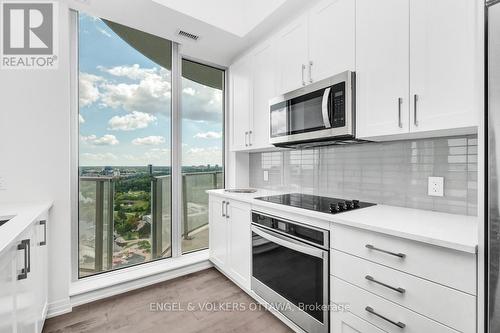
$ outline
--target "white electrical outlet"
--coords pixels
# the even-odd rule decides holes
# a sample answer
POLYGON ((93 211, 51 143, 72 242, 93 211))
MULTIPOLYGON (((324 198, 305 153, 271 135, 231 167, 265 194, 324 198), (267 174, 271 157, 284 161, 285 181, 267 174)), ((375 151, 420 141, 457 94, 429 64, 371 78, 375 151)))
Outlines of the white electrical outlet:
POLYGON ((428 195, 431 196, 440 196, 440 197, 444 196, 444 178, 442 177, 428 177, 428 195))
POLYGON ((264 181, 267 181, 265 182, 269 181, 269 172, 268 170, 264 170, 264 176, 263 174, 264 181))

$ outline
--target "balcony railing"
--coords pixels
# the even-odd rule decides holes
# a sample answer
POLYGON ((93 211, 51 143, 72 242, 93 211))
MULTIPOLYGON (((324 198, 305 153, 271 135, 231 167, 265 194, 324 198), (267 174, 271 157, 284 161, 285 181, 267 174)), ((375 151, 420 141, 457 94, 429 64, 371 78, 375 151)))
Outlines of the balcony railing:
MULTIPOLYGON (((117 192, 116 189, 125 178, 115 177, 80 177, 79 224, 79 245, 80 277, 125 266, 171 256, 171 175, 149 176, 149 191, 148 200, 143 199, 144 193, 128 192, 117 192), (141 213, 134 212, 136 206, 142 209, 141 213), (123 198, 137 196, 137 200, 123 198)), ((182 252, 184 253, 208 247, 208 196, 205 190, 223 187, 223 171, 216 172, 182 173, 182 252)))

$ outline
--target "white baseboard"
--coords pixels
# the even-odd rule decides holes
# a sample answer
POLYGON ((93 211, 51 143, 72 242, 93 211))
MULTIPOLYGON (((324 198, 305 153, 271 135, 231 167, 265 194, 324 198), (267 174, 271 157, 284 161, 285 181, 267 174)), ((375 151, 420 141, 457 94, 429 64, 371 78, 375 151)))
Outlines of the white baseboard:
POLYGON ((189 254, 177 259, 166 260, 162 263, 158 261, 156 266, 155 264, 129 269, 125 269, 107 274, 103 274, 99 276, 93 277, 76 282, 70 289, 70 298, 71 306, 74 307, 141 288, 209 268, 213 266, 208 259, 208 253, 200 253, 196 254, 189 254))
POLYGON ((70 298, 68 296, 68 298, 52 302, 48 304, 47 316, 45 317, 49 318, 58 316, 72 311, 72 307, 70 302, 70 298))

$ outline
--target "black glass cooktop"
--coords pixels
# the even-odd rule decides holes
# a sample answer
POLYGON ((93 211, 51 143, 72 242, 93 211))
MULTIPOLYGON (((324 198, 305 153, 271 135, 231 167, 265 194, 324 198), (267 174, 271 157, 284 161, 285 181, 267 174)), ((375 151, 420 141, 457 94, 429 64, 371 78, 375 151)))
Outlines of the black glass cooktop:
POLYGON ((278 195, 255 198, 258 200, 306 209, 321 212, 334 214, 357 209, 377 205, 373 203, 364 202, 354 199, 350 200, 318 196, 298 193, 292 193, 289 194, 278 195))

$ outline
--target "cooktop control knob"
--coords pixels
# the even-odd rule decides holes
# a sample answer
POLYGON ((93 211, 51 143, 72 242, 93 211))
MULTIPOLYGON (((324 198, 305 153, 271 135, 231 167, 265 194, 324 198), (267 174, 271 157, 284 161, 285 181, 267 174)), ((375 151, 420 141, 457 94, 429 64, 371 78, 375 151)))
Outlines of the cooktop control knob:
POLYGON ((331 213, 335 213, 339 212, 338 207, 336 203, 332 203, 328 206, 330 207, 330 211, 331 213))
POLYGON ((346 199, 345 204, 348 210, 350 209, 354 209, 355 208, 354 205, 353 201, 347 200, 346 199))

